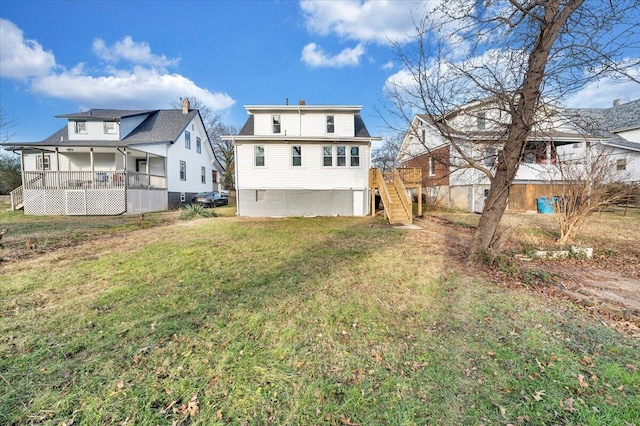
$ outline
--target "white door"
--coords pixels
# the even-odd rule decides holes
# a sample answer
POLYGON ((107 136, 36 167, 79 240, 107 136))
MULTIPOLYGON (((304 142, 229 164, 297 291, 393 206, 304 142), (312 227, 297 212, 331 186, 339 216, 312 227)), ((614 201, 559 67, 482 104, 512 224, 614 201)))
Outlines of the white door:
POLYGON ((353 215, 356 216, 364 216, 364 191, 353 191, 353 215))

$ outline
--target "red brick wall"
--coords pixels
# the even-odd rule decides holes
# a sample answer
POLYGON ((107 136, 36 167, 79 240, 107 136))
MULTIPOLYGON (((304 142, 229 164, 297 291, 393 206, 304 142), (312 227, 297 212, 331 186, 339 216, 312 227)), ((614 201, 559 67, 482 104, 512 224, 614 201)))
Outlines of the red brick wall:
POLYGON ((449 168, 450 148, 449 146, 445 146, 431 152, 420 155, 402 163, 402 167, 409 167, 420 168, 422 171, 423 187, 438 186, 449 186, 449 168), (429 176, 429 161, 432 156, 436 159, 435 168, 435 173, 433 176, 429 176))

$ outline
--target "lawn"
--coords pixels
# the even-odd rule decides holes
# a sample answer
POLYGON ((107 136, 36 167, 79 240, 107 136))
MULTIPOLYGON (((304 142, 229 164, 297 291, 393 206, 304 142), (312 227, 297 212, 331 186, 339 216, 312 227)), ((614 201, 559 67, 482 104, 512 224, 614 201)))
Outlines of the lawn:
POLYGON ((437 237, 384 225, 379 218, 326 218, 246 219, 216 217, 135 230, 6 265, 0 271, 0 424, 237 424, 411 425, 416 424, 570 424, 617 425, 640 424, 640 344, 604 326, 581 309, 560 299, 541 299, 524 288, 507 288, 491 284, 482 272, 459 265, 437 237))

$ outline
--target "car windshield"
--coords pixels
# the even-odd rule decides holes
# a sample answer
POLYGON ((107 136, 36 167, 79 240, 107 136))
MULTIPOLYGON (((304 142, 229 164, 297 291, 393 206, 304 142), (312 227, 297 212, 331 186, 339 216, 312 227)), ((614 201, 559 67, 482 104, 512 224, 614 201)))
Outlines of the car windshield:
POLYGON ((197 194, 196 197, 205 197, 209 194, 206 192, 201 192, 197 194))

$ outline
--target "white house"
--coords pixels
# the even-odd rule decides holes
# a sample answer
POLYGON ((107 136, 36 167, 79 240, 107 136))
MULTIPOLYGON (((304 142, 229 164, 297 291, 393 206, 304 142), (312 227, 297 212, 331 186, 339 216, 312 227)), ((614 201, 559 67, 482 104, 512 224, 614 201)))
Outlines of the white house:
POLYGON ((367 215, 370 210, 368 179, 370 160, 371 141, 380 139, 369 134, 360 115, 361 106, 317 105, 307 105, 301 100, 299 105, 247 105, 248 119, 238 135, 224 136, 233 140, 235 144, 235 164, 237 200, 237 214, 243 216, 321 216, 334 215, 357 216, 367 215))
POLYGON ((177 207, 200 191, 220 190, 221 167, 214 155, 199 112, 189 108, 189 101, 184 98, 182 109, 168 110, 130 110, 94 109, 84 112, 56 116, 68 120, 65 126, 41 142, 5 144, 5 148, 20 152, 21 157, 23 185, 12 193, 13 208, 24 207, 25 214, 36 215, 111 215, 159 211, 177 207))
MULTIPOLYGON (((423 171, 423 187, 434 203, 446 207, 482 212, 490 185, 489 178, 480 168, 493 172, 501 145, 505 125, 508 121, 508 116, 490 100, 476 102, 463 106, 440 118, 435 123, 428 115, 416 115, 404 138, 397 160, 405 167, 420 167, 423 171), (470 162, 479 168, 468 167, 470 162)), ((640 181, 640 100, 624 104, 617 102, 610 109, 581 109, 563 110, 546 107, 541 108, 539 124, 531 133, 524 151, 521 155, 521 163, 510 190, 509 208, 520 210, 534 210, 536 197, 555 195, 549 193, 549 182, 561 179, 557 165, 561 161, 585 158, 589 149, 607 150, 609 157, 616 161, 621 180, 640 181)))

